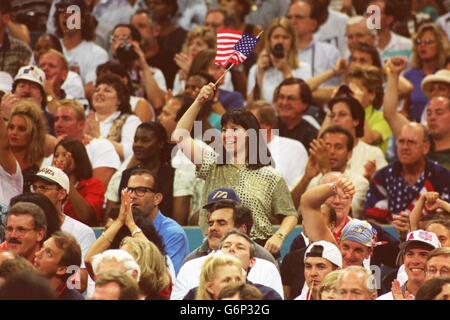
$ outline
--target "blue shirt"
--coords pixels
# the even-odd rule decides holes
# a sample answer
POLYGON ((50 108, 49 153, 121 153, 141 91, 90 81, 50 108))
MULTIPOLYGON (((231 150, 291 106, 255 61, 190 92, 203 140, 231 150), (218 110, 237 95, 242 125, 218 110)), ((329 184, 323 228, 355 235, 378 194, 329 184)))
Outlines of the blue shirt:
POLYGON ((153 222, 153 224, 156 230, 161 237, 165 247, 165 249, 172 261, 175 269, 175 272, 178 273, 184 259, 189 253, 189 244, 187 236, 184 230, 177 222, 172 219, 164 216, 159 210, 153 222))
POLYGON ((424 111, 425 107, 429 100, 422 90, 421 87, 421 83, 425 76, 424 72, 420 69, 413 68, 405 72, 404 77, 412 83, 414 87, 410 97, 410 108, 409 112, 411 116, 412 120, 417 121, 415 122, 420 122, 422 113, 424 111))

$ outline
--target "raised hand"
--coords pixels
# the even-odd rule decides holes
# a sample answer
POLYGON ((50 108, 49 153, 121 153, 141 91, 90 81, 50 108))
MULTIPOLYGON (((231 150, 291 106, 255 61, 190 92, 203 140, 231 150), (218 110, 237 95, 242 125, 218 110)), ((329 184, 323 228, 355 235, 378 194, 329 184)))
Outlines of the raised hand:
POLYGON ((343 199, 348 199, 352 198, 356 191, 354 184, 349 179, 345 177, 340 177, 339 180, 334 183, 335 189, 336 194, 342 198, 343 199))
POLYGON ((424 200, 424 205, 426 210, 428 211, 432 211, 436 210, 439 206, 437 201, 439 198, 439 193, 435 192, 427 192, 422 195, 422 196, 424 200))
POLYGON ((128 213, 131 209, 131 192, 126 188, 124 188, 121 192, 121 203, 117 220, 119 222, 124 225, 126 222, 127 217, 128 213))
POLYGON ((364 177, 369 181, 371 180, 376 171, 376 164, 375 160, 368 160, 364 166, 364 177))
POLYGON ((202 104, 210 100, 214 97, 216 87, 215 86, 213 83, 209 83, 208 85, 203 86, 198 95, 196 99, 198 102, 202 104))
POLYGON ((9 119, 14 106, 19 100, 19 99, 15 94, 11 93, 6 93, 1 100, 1 107, 0 105, 1 115, 2 119, 9 119))
POLYGON ((411 300, 411 296, 409 292, 407 291, 405 291, 405 295, 403 295, 399 281, 395 279, 395 280, 392 281, 392 285, 391 290, 394 300, 411 300))
POLYGON ((402 236, 406 236, 410 229, 409 217, 409 213, 404 211, 403 211, 398 215, 393 215, 393 219, 392 223, 395 228, 400 234, 402 236))
POLYGON ((187 54, 183 53, 177 53, 179 54, 175 54, 174 60, 177 65, 180 69, 184 75, 184 77, 187 77, 192 61, 192 60, 187 54))
POLYGON ((385 70, 386 68, 387 73, 398 75, 406 69, 407 65, 407 61, 405 57, 391 57, 386 63, 385 70))
POLYGON ((341 58, 337 60, 335 66, 333 70, 335 74, 335 76, 340 76, 344 74, 347 71, 348 65, 346 60, 342 58, 341 58))
POLYGON ((266 69, 270 66, 270 59, 269 55, 266 50, 263 50, 259 55, 257 62, 257 67, 259 71, 262 71, 266 69))

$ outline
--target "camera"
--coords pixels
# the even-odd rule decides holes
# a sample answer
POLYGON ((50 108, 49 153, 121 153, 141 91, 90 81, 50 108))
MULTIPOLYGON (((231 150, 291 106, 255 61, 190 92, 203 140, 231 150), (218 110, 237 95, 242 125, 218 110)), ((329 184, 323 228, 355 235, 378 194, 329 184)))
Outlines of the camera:
POLYGON ((120 63, 126 66, 129 66, 134 60, 138 59, 138 56, 134 49, 132 44, 122 44, 117 48, 116 52, 116 56, 120 63))
POLYGON ((284 48, 282 44, 281 43, 277 43, 272 49, 272 53, 275 58, 279 59, 284 57, 284 48))

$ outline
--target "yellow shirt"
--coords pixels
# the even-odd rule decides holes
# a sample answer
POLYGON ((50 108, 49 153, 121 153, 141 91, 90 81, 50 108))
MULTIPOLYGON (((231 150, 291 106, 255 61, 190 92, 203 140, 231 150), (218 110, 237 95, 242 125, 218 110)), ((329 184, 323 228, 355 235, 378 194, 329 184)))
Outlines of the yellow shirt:
POLYGON ((378 146, 382 149, 383 153, 386 153, 388 143, 392 133, 388 123, 384 118, 383 113, 374 109, 373 106, 368 106, 365 110, 365 119, 370 129, 380 133, 382 140, 381 144, 378 146))

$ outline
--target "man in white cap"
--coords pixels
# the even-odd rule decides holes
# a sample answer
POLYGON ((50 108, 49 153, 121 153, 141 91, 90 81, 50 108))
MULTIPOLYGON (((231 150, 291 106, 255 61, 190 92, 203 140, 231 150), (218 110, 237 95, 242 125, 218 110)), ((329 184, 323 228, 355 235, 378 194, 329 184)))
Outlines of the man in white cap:
POLYGON ((15 103, 24 98, 30 98, 40 105, 43 111, 47 121, 49 132, 53 135, 53 129, 54 119, 53 115, 46 111, 47 102, 44 84, 46 78, 43 70, 36 66, 29 65, 20 68, 14 79, 11 93, 5 95, 2 99, 1 104, 2 114, 5 118, 9 118, 9 116, 15 103))
POLYGON ((338 269, 342 268, 342 255, 337 246, 329 242, 321 240, 311 244, 306 251, 304 259, 304 274, 307 287, 305 287, 301 295, 294 300, 316 300, 319 286, 327 274, 338 269))
MULTIPOLYGON (((408 233, 406 241, 401 244, 401 250, 398 257, 398 264, 400 267, 397 276, 397 281, 399 282, 400 286, 401 295, 405 298, 409 295, 415 296, 420 287, 426 282, 426 264, 427 258, 430 252, 435 249, 441 247, 439 240, 434 233, 422 230, 421 229, 408 233)), ((394 292, 389 292, 379 297, 377 300, 394 300, 395 285, 393 281, 393 288, 394 292)))
MULTIPOLYGON (((70 188, 69 177, 60 169, 52 166, 43 168, 36 174, 34 182, 32 184, 32 192, 40 193, 48 197, 55 207, 58 213, 61 223, 61 230, 72 234, 80 245, 82 252, 83 261, 87 252, 96 239, 94 231, 88 226, 64 214, 63 209, 63 205, 67 198, 70 188)), ((86 289, 87 281, 87 272, 83 263, 82 262, 81 279, 81 293, 86 289)))

